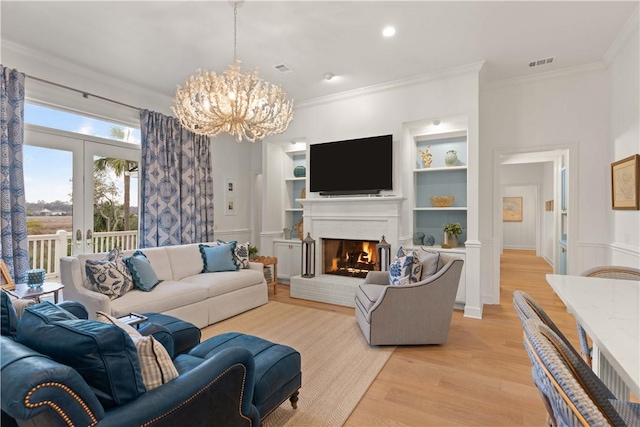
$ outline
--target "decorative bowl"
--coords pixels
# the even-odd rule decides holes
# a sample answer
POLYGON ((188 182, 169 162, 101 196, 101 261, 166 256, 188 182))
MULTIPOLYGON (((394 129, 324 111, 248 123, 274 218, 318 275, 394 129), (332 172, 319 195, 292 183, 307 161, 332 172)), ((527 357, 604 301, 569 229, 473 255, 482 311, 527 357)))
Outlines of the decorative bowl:
POLYGON ((438 207, 449 207, 453 204, 455 200, 455 196, 446 195, 448 196, 434 196, 430 197, 430 200, 433 206, 438 207))

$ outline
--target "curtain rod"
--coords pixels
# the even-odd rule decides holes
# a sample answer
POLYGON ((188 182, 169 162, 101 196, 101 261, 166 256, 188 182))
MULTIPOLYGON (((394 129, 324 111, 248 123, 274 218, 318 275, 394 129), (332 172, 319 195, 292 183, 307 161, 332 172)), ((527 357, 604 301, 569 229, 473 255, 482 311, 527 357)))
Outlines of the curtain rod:
POLYGON ((25 74, 25 76, 31 79, 62 88, 79 93, 81 93, 84 98, 92 97, 119 105, 140 111, 142 109, 119 101, 93 94, 88 92, 50 81, 40 78, 25 74))

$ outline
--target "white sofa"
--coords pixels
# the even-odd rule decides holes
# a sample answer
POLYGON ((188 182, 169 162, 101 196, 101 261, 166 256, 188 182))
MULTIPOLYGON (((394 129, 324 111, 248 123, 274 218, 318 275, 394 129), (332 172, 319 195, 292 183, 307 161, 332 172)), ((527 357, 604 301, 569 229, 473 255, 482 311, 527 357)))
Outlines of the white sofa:
MULTIPOLYGON (((115 300, 110 300, 108 296, 90 290, 86 287, 87 279, 85 269, 86 259, 102 259, 106 254, 89 254, 61 258, 61 281, 64 286, 63 294, 65 300, 74 300, 82 303, 87 309, 91 318, 95 318, 96 311, 103 311, 117 317, 127 315, 132 312, 138 313, 155 312, 170 315, 192 323, 201 328, 267 303, 268 299, 267 285, 263 273, 263 264, 250 262, 250 268, 224 272, 202 273, 203 263, 198 244, 183 245, 140 249, 147 257, 157 276, 163 281, 150 292, 141 291, 137 287, 115 300)), ((130 255, 135 251, 124 251, 125 256, 130 255)))

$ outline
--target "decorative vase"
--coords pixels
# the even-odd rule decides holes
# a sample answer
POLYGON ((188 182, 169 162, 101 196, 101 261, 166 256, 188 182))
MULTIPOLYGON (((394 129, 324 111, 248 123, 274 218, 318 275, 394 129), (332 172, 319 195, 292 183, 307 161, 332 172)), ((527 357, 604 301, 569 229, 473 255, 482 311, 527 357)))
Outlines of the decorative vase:
POLYGON ((296 166, 293 171, 294 176, 298 178, 307 176, 306 175, 306 168, 307 167, 299 165, 301 166, 296 166))
POLYGON ((457 235, 453 234, 449 234, 445 233, 444 238, 444 243, 453 248, 458 246, 457 237, 457 235))
POLYGON ((289 228, 284 228, 283 230, 284 234, 284 238, 288 240, 292 238, 293 229, 289 228))
POLYGON ((419 231, 420 232, 415 232, 413 236, 413 244, 416 245, 423 245, 424 243, 425 234, 424 233, 419 231))
POLYGON ((428 246, 434 246, 435 242, 435 237, 431 235, 427 235, 425 239, 425 244, 428 246))
POLYGON ((27 286, 30 288, 37 288, 42 286, 45 279, 45 269, 30 269, 26 271, 27 279, 27 286))
POLYGON ((458 160, 457 156, 457 152, 454 150, 450 150, 446 153, 445 158, 445 162, 446 166, 454 166, 456 165, 458 160))

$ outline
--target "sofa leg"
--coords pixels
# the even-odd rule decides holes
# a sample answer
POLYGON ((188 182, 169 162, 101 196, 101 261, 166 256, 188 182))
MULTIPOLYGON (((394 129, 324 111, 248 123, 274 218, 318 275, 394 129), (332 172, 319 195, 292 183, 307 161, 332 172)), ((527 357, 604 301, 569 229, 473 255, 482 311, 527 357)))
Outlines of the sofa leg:
POLYGON ((289 399, 293 408, 293 409, 297 409, 297 405, 299 392, 298 390, 291 395, 290 399, 289 399))

